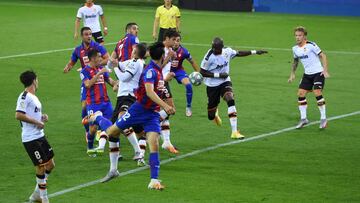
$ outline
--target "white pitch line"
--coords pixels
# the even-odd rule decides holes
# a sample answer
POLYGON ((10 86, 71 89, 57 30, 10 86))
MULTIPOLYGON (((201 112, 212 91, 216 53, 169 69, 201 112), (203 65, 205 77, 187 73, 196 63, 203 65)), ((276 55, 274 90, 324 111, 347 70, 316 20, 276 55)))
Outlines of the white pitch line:
MULTIPOLYGON (((39 55, 54 53, 59 52, 74 50, 74 48, 67 48, 63 49, 58 49, 45 51, 28 53, 12 55, 4 56, 0 56, 0 60, 7 59, 22 57, 25 57, 39 55)), ((266 47, 252 46, 231 45, 230 45, 228 46, 233 47, 252 49, 250 48, 258 49, 262 49, 278 51, 291 51, 291 49, 287 48, 266 47)), ((326 53, 337 54, 359 55, 360 55, 360 52, 356 51, 334 51, 328 50, 324 52, 326 53)), ((191 43, 183 43, 181 44, 192 46, 211 47, 210 42, 209 44, 191 43)), ((109 43, 105 43, 105 45, 110 45, 117 44, 117 42, 113 42, 109 43)), ((152 43, 152 41, 142 41, 148 43, 152 43)))
MULTIPOLYGON (((186 154, 181 155, 161 161, 161 165, 169 163, 178 160, 193 156, 202 153, 209 151, 210 151, 223 147, 240 143, 252 141, 260 139, 267 137, 276 135, 296 129, 295 127, 288 127, 290 128, 286 128, 279 130, 267 133, 262 134, 244 139, 243 140, 239 140, 223 143, 212 146, 197 150, 191 152, 186 154)), ((66 189, 50 194, 47 196, 50 198, 58 196, 78 190, 83 188, 98 184, 98 182, 99 184, 101 179, 99 179, 90 182, 66 189)), ((120 173, 120 177, 136 173, 142 171, 149 168, 149 166, 143 166, 145 167, 141 167, 123 172, 120 173)), ((328 118, 328 121, 335 120, 356 115, 360 114, 360 111, 356 111, 351 113, 350 113, 332 117, 328 118)), ((315 121, 310 123, 306 126, 311 126, 319 123, 319 121, 315 121)))

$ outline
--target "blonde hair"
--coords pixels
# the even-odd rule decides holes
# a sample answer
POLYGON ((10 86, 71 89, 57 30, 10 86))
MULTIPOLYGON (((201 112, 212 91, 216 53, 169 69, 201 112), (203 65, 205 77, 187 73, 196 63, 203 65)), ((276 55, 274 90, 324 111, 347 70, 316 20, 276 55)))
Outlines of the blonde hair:
POLYGON ((305 36, 307 36, 307 32, 306 28, 302 26, 299 26, 295 28, 294 31, 295 32, 300 31, 298 32, 303 32, 305 36))

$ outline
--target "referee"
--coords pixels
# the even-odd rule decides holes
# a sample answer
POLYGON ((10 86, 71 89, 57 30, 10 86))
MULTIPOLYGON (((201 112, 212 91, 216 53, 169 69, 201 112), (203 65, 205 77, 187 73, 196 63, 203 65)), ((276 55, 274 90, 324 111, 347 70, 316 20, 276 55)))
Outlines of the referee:
POLYGON ((154 23, 153 28, 153 33, 152 35, 154 40, 157 40, 158 42, 162 42, 165 31, 170 30, 174 30, 178 32, 180 32, 180 11, 178 7, 172 4, 172 0, 164 0, 164 5, 159 6, 156 11, 154 23), (158 27, 160 27, 158 38, 157 35, 158 27))

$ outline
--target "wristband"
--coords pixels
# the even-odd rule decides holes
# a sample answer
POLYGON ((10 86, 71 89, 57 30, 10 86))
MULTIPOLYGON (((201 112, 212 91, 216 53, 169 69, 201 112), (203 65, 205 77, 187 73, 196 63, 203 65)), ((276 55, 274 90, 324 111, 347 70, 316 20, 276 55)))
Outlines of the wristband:
POLYGON ((104 27, 104 30, 108 30, 108 27, 104 27))
POLYGON ((214 73, 214 78, 219 78, 220 76, 220 74, 218 73, 214 73))
POLYGON ((251 50, 251 54, 253 55, 257 53, 257 51, 255 50, 251 50))

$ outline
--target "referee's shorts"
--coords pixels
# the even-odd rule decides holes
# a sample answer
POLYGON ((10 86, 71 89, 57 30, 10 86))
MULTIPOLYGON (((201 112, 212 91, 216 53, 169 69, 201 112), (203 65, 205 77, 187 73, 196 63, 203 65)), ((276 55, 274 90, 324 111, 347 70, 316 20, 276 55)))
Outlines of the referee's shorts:
POLYGON ((168 29, 164 28, 160 28, 158 38, 158 42, 163 42, 164 39, 164 35, 166 31, 171 30, 176 31, 176 28, 166 28, 168 29))

